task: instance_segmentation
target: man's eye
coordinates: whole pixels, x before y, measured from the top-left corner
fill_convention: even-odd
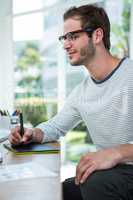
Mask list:
[[[74,40],[78,38],[80,36],[78,34],[74,34],[73,36],[72,34],[72,37]]]

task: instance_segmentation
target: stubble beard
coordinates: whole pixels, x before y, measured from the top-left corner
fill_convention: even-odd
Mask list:
[[[95,48],[93,44],[91,39],[90,38],[89,43],[86,47],[81,48],[79,54],[80,52],[80,58],[74,62],[70,62],[72,66],[74,66],[85,65],[85,66],[89,64],[92,60],[94,58],[96,49]]]

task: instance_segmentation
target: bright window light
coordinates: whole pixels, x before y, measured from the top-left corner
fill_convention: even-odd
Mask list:
[[[25,15],[23,16],[15,17],[13,23],[13,37],[14,41],[32,40],[40,40],[42,38],[43,34],[43,14],[41,13],[35,13],[33,14]]]
[[[58,2],[60,0],[45,0],[44,2],[44,6],[51,6]]]
[[[13,12],[14,14],[30,11],[40,9],[43,7],[43,0],[13,0]]]

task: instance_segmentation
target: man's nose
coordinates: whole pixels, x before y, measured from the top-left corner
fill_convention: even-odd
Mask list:
[[[71,45],[71,41],[70,41],[66,39],[67,40],[64,40],[63,48],[66,50],[70,48],[71,48],[72,44]]]

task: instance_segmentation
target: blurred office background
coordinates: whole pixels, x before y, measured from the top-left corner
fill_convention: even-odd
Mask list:
[[[112,45],[111,52],[121,58],[125,56],[133,57],[133,0],[50,0],[1,0],[0,3],[0,108],[8,109],[11,113],[16,108],[21,108],[24,114],[24,118],[26,126],[35,126],[40,122],[48,120],[58,112],[63,105],[65,100],[74,87],[83,80],[87,73],[83,67],[72,67],[69,63],[62,47],[58,40],[58,36],[62,33],[62,27],[63,23],[62,18],[63,12],[71,6],[92,3],[97,3],[105,8],[109,16],[111,23],[111,43]],[[62,179],[74,175],[75,171],[75,167],[82,154],[88,151],[94,151],[95,149],[84,123],[82,123],[68,133],[66,137],[61,139],[62,147]]]

